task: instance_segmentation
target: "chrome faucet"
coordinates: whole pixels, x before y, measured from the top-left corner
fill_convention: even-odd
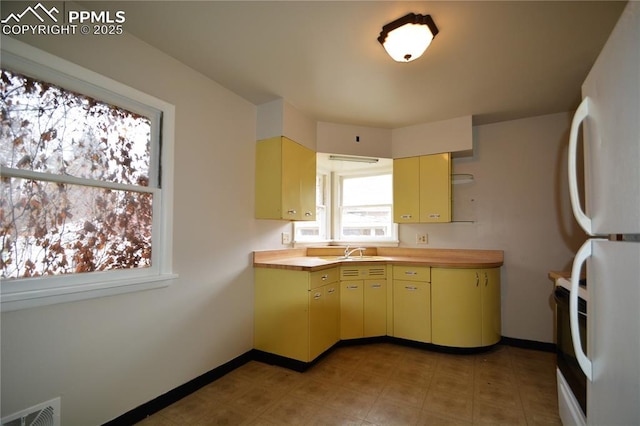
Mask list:
[[[367,249],[363,247],[361,247],[355,248],[351,250],[350,249],[350,245],[347,245],[344,252],[344,258],[346,259],[350,258],[351,254],[352,254],[357,251],[361,252],[360,253],[360,257],[362,257],[364,252]]]

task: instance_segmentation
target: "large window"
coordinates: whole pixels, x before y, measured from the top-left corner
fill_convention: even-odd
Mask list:
[[[339,188],[340,200],[335,228],[337,239],[341,241],[389,240],[393,238],[392,191],[392,173],[379,174],[362,176],[356,175],[345,175],[339,176]]]
[[[365,163],[358,161],[349,161],[350,156],[339,156],[345,161],[331,161],[329,154],[318,154],[317,190],[316,195],[317,217],[315,222],[294,222],[295,243],[355,243],[360,242],[393,243],[397,242],[397,225],[393,223],[392,206],[392,159],[379,159],[373,163]]]
[[[161,140],[160,135],[171,126],[163,126],[163,120],[173,121],[173,110],[170,105],[53,57],[43,61],[48,55],[43,52],[11,44],[3,47],[0,88],[1,104],[0,145],[0,230],[2,294],[2,309],[33,306],[41,303],[43,298],[56,302],[157,286],[149,283],[171,277],[170,244],[170,178],[171,165],[161,151],[172,146],[170,133]],[[20,48],[20,57],[13,52],[11,46]]]

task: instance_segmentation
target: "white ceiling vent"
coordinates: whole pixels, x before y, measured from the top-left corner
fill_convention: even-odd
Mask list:
[[[1,426],[60,426],[60,397],[41,403],[21,411],[5,417],[1,419]]]

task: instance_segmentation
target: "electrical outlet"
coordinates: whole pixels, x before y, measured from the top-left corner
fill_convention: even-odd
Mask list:
[[[285,245],[290,244],[291,242],[291,236],[290,232],[284,232],[281,234],[282,244]]]
[[[416,244],[428,244],[428,234],[416,234]]]

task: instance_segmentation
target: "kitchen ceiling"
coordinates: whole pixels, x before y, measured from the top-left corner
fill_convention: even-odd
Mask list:
[[[470,115],[475,125],[571,110],[579,103],[581,85],[624,7],[625,2],[603,1],[445,1],[278,1],[138,1],[116,2],[84,2],[89,9],[122,10],[126,12],[125,30],[207,76],[256,105],[281,97],[314,120],[373,127],[394,128]],[[411,63],[395,63],[376,40],[383,25],[408,13],[431,14],[440,31],[424,55]]]

